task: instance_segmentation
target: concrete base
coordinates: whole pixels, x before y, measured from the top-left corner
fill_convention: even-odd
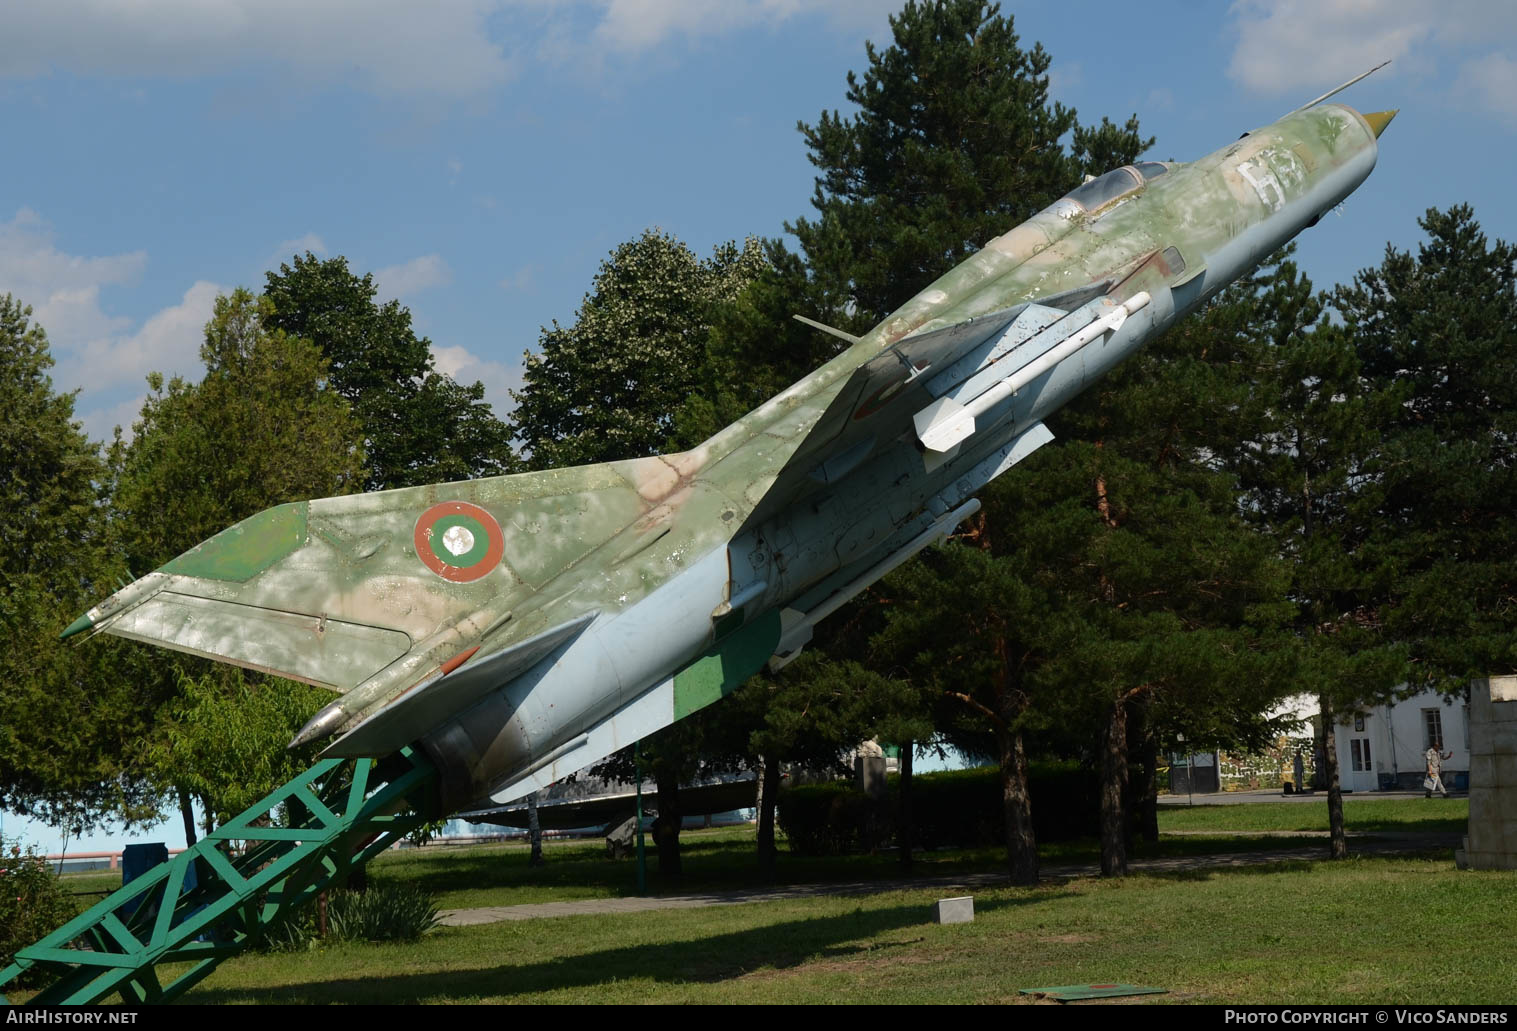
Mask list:
[[[1455,855],[1461,869],[1517,869],[1517,677],[1507,676],[1473,681],[1470,694],[1470,813],[1465,848]]]
[[[933,908],[933,918],[936,923],[943,924],[972,923],[974,919],[973,896],[961,897],[937,900]]]

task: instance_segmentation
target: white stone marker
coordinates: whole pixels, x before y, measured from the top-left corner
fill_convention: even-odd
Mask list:
[[[974,919],[973,896],[968,896],[954,898],[942,899],[935,902],[933,909],[934,921],[941,924],[971,923]]]

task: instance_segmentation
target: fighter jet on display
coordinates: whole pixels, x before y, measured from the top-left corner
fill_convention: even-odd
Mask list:
[[[860,337],[818,325],[849,344],[837,357],[696,448],[679,454],[281,505],[239,523],[112,595],[64,633],[94,629],[309,682],[338,693],[293,742],[329,740],[324,756],[382,756],[412,744],[435,764],[441,812],[480,800],[503,804],[549,784],[719,699],[765,665],[780,666],[801,651],[817,622],[976,511],[975,492],[1052,439],[1043,421],[1097,378],[1333,209],[1367,177],[1377,161],[1377,138],[1395,112],[1365,114],[1322,99],[1191,164],[1145,161],[1093,178],[974,254]]]

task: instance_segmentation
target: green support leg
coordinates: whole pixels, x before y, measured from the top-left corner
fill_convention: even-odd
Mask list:
[[[100,1003],[116,995],[129,1004],[170,1002],[208,975],[224,959],[256,943],[269,928],[428,819],[423,800],[435,772],[423,757],[407,749],[385,760],[326,760],[300,775],[175,858],[146,873],[39,942],[18,952],[12,965],[0,972],[0,990],[24,973],[43,975],[47,983],[29,1002],[48,1005]],[[158,975],[163,964],[192,964],[165,984]],[[291,826],[269,826],[271,812],[282,807]],[[190,890],[184,887],[192,863],[200,883]]]

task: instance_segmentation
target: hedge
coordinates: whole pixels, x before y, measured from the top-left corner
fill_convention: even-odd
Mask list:
[[[899,796],[899,778],[890,777],[885,799],[873,804],[849,782],[832,782],[797,786],[783,790],[778,801],[778,821],[793,850],[804,854],[836,854],[893,843]],[[914,775],[912,796],[913,848],[997,846],[1004,843],[1004,817],[999,770],[993,766],[974,769]],[[1039,841],[1064,841],[1098,835],[1098,778],[1094,772],[1072,763],[1035,763],[1030,765],[1029,782],[1034,830]]]

